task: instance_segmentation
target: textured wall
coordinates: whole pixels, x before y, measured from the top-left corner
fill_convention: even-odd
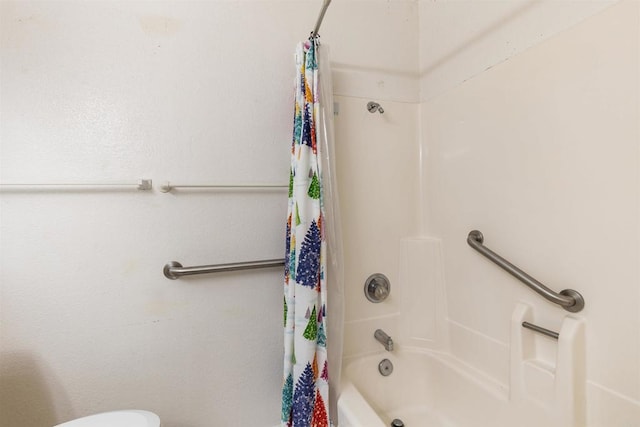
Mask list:
[[[162,277],[162,265],[173,259],[189,265],[280,257],[286,195],[282,191],[262,194],[201,192],[162,194],[157,189],[161,182],[286,182],[290,113],[290,63],[293,34],[281,31],[259,46],[242,29],[248,16],[254,16],[253,31],[266,31],[267,23],[254,17],[275,13],[267,2],[244,6],[231,3],[100,3],[88,2],[2,3],[2,182],[104,182],[153,178],[157,188],[152,192],[95,191],[2,193],[2,206],[0,422],[3,426],[45,426],[97,411],[135,407],[156,411],[168,426],[203,426],[215,424],[272,425],[277,421],[281,365],[281,279],[279,269],[170,281]],[[259,73],[255,64],[265,64]]]
[[[161,274],[162,265],[173,259],[189,265],[282,257],[286,198],[285,192],[179,192],[164,195],[157,190],[161,182],[286,182],[292,117],[293,53],[296,42],[306,37],[314,24],[321,2],[278,1],[224,2],[2,2],[0,8],[1,54],[0,155],[1,182],[104,182],[153,178],[155,191],[3,192],[0,197],[0,426],[42,427],[90,413],[111,409],[137,407],[158,412],[166,427],[273,426],[279,420],[282,361],[282,276],[278,269],[167,281]],[[369,2],[347,1],[331,5],[322,30],[324,45],[333,45],[336,93],[345,96],[415,96],[417,59],[417,5],[412,2]],[[411,48],[398,51],[397,43]]]

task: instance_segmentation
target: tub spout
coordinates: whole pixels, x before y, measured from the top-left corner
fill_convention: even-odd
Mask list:
[[[375,339],[383,345],[387,351],[392,351],[393,349],[393,341],[390,336],[380,329],[377,329],[374,334]]]

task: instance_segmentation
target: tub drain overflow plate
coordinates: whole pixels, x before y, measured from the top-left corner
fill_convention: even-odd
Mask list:
[[[393,366],[392,362],[388,359],[384,359],[379,363],[378,367],[380,374],[384,376],[389,376],[393,371]]]

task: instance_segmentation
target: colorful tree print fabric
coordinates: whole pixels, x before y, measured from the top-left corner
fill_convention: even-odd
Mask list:
[[[285,346],[282,400],[282,427],[329,427],[328,392],[328,371],[326,341],[326,293],[325,289],[326,251],[323,222],[322,172],[319,160],[315,125],[319,107],[318,90],[318,70],[316,56],[317,44],[313,39],[298,45],[296,52],[296,81],[294,127],[291,154],[291,161],[286,238],[284,296],[284,324]]]

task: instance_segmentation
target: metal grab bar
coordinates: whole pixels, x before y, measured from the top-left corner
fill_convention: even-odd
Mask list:
[[[121,187],[134,187],[138,190],[145,191],[153,190],[152,179],[139,179],[136,183],[130,182],[104,182],[70,183],[61,182],[57,183],[0,183],[0,191],[4,190],[17,191],[24,190],[28,191],[37,190],[69,190],[88,189],[95,188],[104,190],[105,189]]]
[[[522,270],[483,245],[484,238],[481,232],[477,230],[473,230],[468,234],[467,243],[473,248],[533,290],[548,300],[563,307],[566,310],[572,312],[580,312],[584,307],[585,303],[584,299],[580,293],[571,289],[562,290],[559,294],[550,289],[546,286],[526,273]]]
[[[283,266],[285,261],[284,259],[274,259],[270,260],[264,260],[249,262],[245,262],[222,264],[199,266],[184,267],[179,262],[173,261],[166,264],[163,269],[163,274],[169,279],[174,280],[183,276],[221,272],[254,269],[274,267],[279,266]]]
[[[175,189],[185,188],[190,189],[203,189],[226,190],[240,189],[251,190],[266,190],[289,189],[289,184],[273,184],[269,183],[263,184],[249,184],[243,183],[221,184],[171,184],[169,181],[160,186],[160,192],[167,193]]]
[[[559,333],[550,330],[531,323],[525,321],[523,322],[522,323],[522,327],[529,329],[547,336],[557,340],[559,339]]]

